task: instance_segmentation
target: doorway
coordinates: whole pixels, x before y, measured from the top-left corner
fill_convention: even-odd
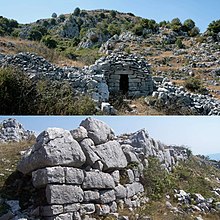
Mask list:
[[[122,95],[126,95],[128,92],[129,87],[128,76],[127,74],[124,74],[120,75],[120,91],[124,94]]]

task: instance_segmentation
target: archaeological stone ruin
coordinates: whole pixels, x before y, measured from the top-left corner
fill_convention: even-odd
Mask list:
[[[99,73],[99,72],[103,74],[109,89],[110,94],[119,94],[128,95],[128,97],[138,97],[152,94],[153,90],[153,82],[152,78],[150,74],[150,66],[144,58],[131,54],[130,55],[121,53],[117,54],[112,53],[110,56],[104,57],[97,61],[95,67],[95,71]]]
[[[17,169],[25,175],[32,175],[32,183],[37,193],[38,202],[34,200],[32,208],[35,211],[29,212],[29,219],[67,220],[78,219],[92,219],[91,216],[114,216],[117,220],[118,216],[118,209],[128,208],[131,210],[138,207],[145,202],[143,179],[143,171],[148,167],[148,157],[153,156],[157,157],[167,172],[171,171],[179,162],[188,159],[186,149],[174,146],[167,146],[151,138],[145,129],[136,132],[131,134],[124,134],[119,136],[115,136],[114,132],[108,125],[103,122],[93,118],[87,118],[81,122],[80,126],[76,129],[69,131],[59,128],[49,128],[37,136],[36,143],[26,151],[18,165]]]

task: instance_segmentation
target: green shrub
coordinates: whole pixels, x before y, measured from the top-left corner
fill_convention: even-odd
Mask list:
[[[115,18],[117,14],[116,11],[112,10],[111,10],[110,14],[112,18]]]
[[[49,48],[51,49],[52,48],[56,48],[58,43],[58,42],[49,35],[45,36],[44,36],[41,41]]]
[[[188,78],[185,82],[184,85],[186,88],[187,89],[192,92],[200,92],[204,89],[202,81],[200,79],[192,77]]]
[[[178,38],[175,43],[178,48],[180,49],[184,48],[184,44],[183,44],[181,39],[179,38]]]
[[[4,69],[0,69],[0,106],[1,106],[0,110],[0,114],[4,115],[23,114],[29,114],[34,111],[35,107],[35,103],[36,92],[30,79],[24,74],[20,71],[19,71],[15,69],[8,68]]]

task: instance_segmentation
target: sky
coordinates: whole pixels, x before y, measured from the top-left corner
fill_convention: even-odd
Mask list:
[[[145,127],[151,137],[168,145],[184,145],[188,147],[196,154],[208,155],[209,154],[220,153],[220,137],[219,133],[220,129],[220,117],[209,117],[201,116],[199,117],[191,116],[130,116],[96,116],[94,117],[105,122],[114,130],[116,135],[134,132]],[[18,116],[12,118],[16,118],[26,129],[36,131],[38,134],[49,127],[56,127],[63,128],[67,130],[71,130],[77,128],[82,120],[83,120],[89,116]],[[12,116],[0,116],[0,122],[5,119],[6,119]]]
[[[21,23],[27,23],[35,21],[42,18],[47,18],[51,16],[54,11],[59,15],[60,14],[69,13],[73,12],[76,7],[83,9],[108,9],[117,10],[123,12],[131,12],[138,16],[156,20],[158,22],[164,20],[168,20],[170,21],[174,18],[178,17],[182,22],[189,18],[193,19],[202,32],[204,32],[208,26],[208,24],[214,20],[220,19],[219,12],[220,4],[220,0],[166,0],[168,1],[162,0],[117,0],[119,1],[113,0],[30,0],[0,0],[0,15],[18,20]]]

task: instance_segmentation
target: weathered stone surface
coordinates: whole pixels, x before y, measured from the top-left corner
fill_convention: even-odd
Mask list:
[[[111,189],[115,187],[115,184],[113,179],[111,175],[107,173],[99,172],[86,172],[85,174],[85,178],[83,183],[82,186],[83,189]]]
[[[61,214],[57,216],[51,217],[45,217],[45,220],[72,220],[73,218],[73,213],[64,213],[66,214]]]
[[[118,185],[120,182],[120,172],[117,170],[115,170],[115,171],[111,173],[111,177],[112,176],[114,180],[116,185]]]
[[[44,187],[48,184],[53,183],[57,183],[61,184],[65,183],[65,177],[64,168],[60,167],[48,167],[46,168],[37,170],[37,171],[32,172],[32,182],[34,186],[35,187],[37,188]]]
[[[70,167],[66,167],[65,170],[65,179],[67,184],[77,184],[79,185],[83,183],[84,179],[84,171],[80,169]]]
[[[79,127],[79,128],[72,130],[70,132],[74,139],[78,141],[78,142],[83,140],[84,139],[88,137],[87,131],[84,127],[80,126]]]
[[[126,198],[127,194],[127,189],[122,185],[118,185],[118,186],[114,188],[116,197],[118,199],[122,199]]]
[[[110,213],[110,207],[108,205],[104,205],[96,204],[95,206],[97,215],[102,216],[106,215]]]
[[[116,141],[110,141],[106,143],[101,145],[96,146],[96,147],[94,150],[96,154],[100,157],[104,165],[104,170],[113,170],[125,168],[127,165],[127,161],[125,156],[121,148],[120,144]]]
[[[77,212],[80,208],[81,204],[79,203],[75,203],[71,204],[64,204],[63,207],[64,212]]]
[[[98,191],[84,191],[84,202],[86,202],[97,201],[98,200],[100,196]]]
[[[80,211],[81,214],[91,214],[95,212],[95,206],[92,202],[91,204],[81,204]]]
[[[113,190],[102,190],[104,191],[100,191],[100,197],[99,202],[102,204],[106,204],[112,202],[116,199],[115,195],[115,191]]]
[[[22,159],[19,163],[17,167],[18,170],[25,174],[37,169],[49,166],[56,166],[61,165],[79,167],[85,163],[86,158],[78,142],[74,140],[70,132],[63,129],[57,128],[49,128],[40,134],[37,138],[37,143],[29,150],[26,153]]]
[[[84,197],[84,193],[82,189],[78,186],[66,185],[47,185],[46,190],[46,194],[47,202],[50,204],[68,204],[73,203],[82,202]]]
[[[97,161],[100,159],[96,153],[94,151],[94,142],[89,138],[87,138],[83,140],[80,143],[80,145],[86,157],[86,163],[91,166]]]
[[[139,193],[140,193],[144,192],[144,188],[142,184],[138,182],[133,182],[135,183],[129,184],[126,185],[127,193],[127,197],[129,198]]]
[[[62,205],[53,205],[49,206],[45,206],[41,207],[41,215],[44,216],[44,217],[57,215],[63,213],[64,210]]]
[[[106,142],[114,137],[114,133],[113,131],[108,125],[101,121],[93,118],[88,118],[81,122],[80,126],[82,126],[87,130],[88,134],[89,137],[93,140],[95,144],[101,144]]]
[[[133,183],[135,179],[133,171],[130,169],[128,169],[127,172],[129,183]]]

